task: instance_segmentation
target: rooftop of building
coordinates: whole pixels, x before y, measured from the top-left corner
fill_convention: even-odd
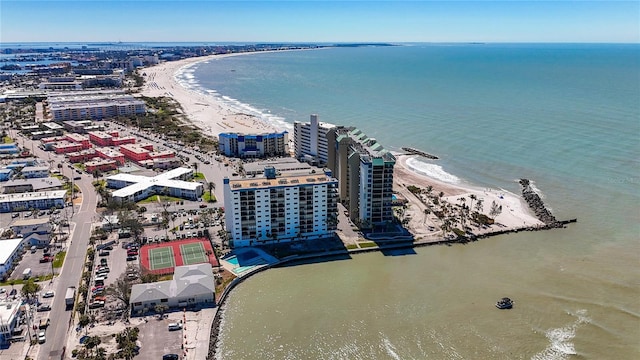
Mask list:
[[[31,192],[27,193],[7,194],[0,194],[0,203],[18,201],[24,201],[46,199],[64,199],[66,194],[66,190],[55,190],[51,191]]]
[[[369,138],[365,133],[358,129],[353,127],[348,128],[342,128],[336,129],[337,140],[338,142],[342,139],[347,137],[352,140],[350,146],[364,158],[369,158],[368,160],[373,161],[373,159],[380,159],[385,162],[395,162],[395,157],[387,150],[374,138]]]
[[[250,175],[263,173],[266,166],[271,166],[275,168],[277,172],[302,171],[310,171],[314,168],[307,163],[300,162],[294,158],[288,157],[289,158],[277,158],[274,160],[266,160],[250,162],[243,163],[243,167],[246,173]]]
[[[203,184],[196,182],[190,182],[182,180],[173,180],[176,178],[193,172],[194,170],[180,167],[160,174],[152,177],[122,173],[116,174],[108,177],[107,180],[112,180],[129,182],[134,184],[114,191],[112,195],[118,197],[127,197],[153,186],[158,186],[182,189],[194,191]]]
[[[261,189],[273,187],[302,186],[300,185],[316,185],[328,183],[335,183],[338,181],[324,173],[308,173],[310,174],[289,175],[281,176],[271,179],[264,177],[227,179],[232,191],[244,189]]]
[[[8,260],[11,255],[15,250],[20,245],[23,240],[22,238],[16,238],[12,239],[0,240],[0,264],[4,265]]]
[[[47,177],[45,178],[39,178],[17,179],[13,179],[3,183],[3,187],[18,186],[27,185],[29,184],[33,186],[34,190],[37,190],[45,188],[62,186],[61,182],[58,178],[52,177]]]

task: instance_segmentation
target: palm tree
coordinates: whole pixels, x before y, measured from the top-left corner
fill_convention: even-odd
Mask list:
[[[210,198],[210,202],[213,202],[213,199],[212,190],[215,189],[215,183],[213,182],[208,182],[208,187]]]
[[[479,199],[477,202],[475,207],[477,212],[482,212],[483,208],[483,199]]]
[[[477,200],[477,196],[475,194],[471,194],[469,197],[471,201],[470,204],[469,208],[472,209],[473,209],[473,201],[476,200]]]
[[[85,335],[87,335],[88,331],[87,325],[91,322],[91,320],[89,316],[85,314],[84,314],[80,316],[78,324],[82,327],[86,328],[85,329]]]
[[[197,176],[198,174],[198,162],[194,162],[193,164],[194,170],[194,176]]]

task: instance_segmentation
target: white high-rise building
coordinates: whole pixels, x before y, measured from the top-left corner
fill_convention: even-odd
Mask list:
[[[321,166],[325,166],[328,161],[328,146],[326,134],[331,129],[336,127],[336,125],[320,122],[317,114],[311,114],[309,123],[298,122],[294,122],[294,150],[295,156],[298,160]]]
[[[275,177],[275,169],[271,168],[271,174],[263,178],[224,179],[225,218],[226,228],[232,241],[230,244],[234,247],[261,245],[282,242],[327,238],[333,236],[337,225],[337,180],[331,177],[330,173],[314,173],[302,175]],[[270,172],[266,168],[264,173]]]

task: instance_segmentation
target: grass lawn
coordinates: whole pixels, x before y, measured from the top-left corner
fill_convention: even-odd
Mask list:
[[[22,284],[26,283],[29,279],[25,280],[21,279],[16,279],[14,280],[9,280],[2,282],[0,282],[0,286],[8,286]],[[51,280],[53,275],[49,274],[47,275],[42,275],[31,278],[36,282],[40,282],[50,280]]]
[[[349,244],[345,247],[350,250],[352,249],[356,249],[359,247],[355,244]]]
[[[209,191],[204,191],[202,198],[203,198],[203,201],[208,202],[216,202],[217,200],[214,194],[212,194],[210,195]]]
[[[360,248],[366,248],[375,247],[378,245],[374,242],[363,242],[359,244],[360,246]]]
[[[197,172],[198,173],[194,173],[194,175],[193,179],[198,180],[206,180],[206,179],[203,173]]]
[[[138,201],[137,204],[153,203],[158,201],[158,195],[153,195],[145,199]]]
[[[57,253],[54,258],[53,265],[54,268],[58,268],[62,267],[63,262],[66,255],[66,252],[62,251],[62,252]]]

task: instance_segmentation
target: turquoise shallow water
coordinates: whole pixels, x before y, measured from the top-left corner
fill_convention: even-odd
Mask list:
[[[562,230],[497,237],[468,246],[420,249],[415,256],[386,257],[379,254],[361,255],[349,261],[330,262],[268,271],[234,289],[222,332],[221,352],[228,358],[439,358],[606,359],[640,357],[639,223],[640,45],[419,45],[398,47],[333,49],[240,56],[201,64],[179,75],[187,85],[225,99],[243,111],[253,112],[286,128],[293,120],[307,120],[310,113],[318,113],[323,121],[357,126],[392,150],[409,145],[440,156],[442,160],[417,163],[420,170],[442,179],[520,192],[515,180],[524,177],[532,179],[557,218],[578,218],[578,223]],[[504,295],[517,300],[514,310],[496,315],[493,302]]]

